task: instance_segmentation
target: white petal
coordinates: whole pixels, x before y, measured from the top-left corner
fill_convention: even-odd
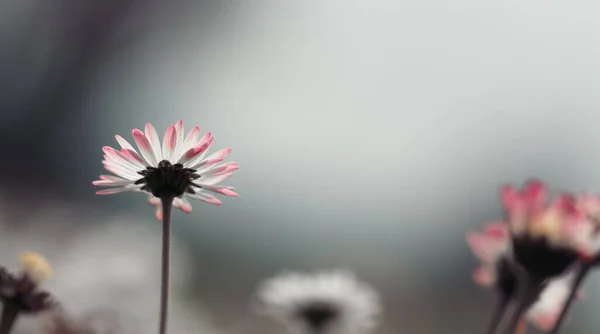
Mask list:
[[[106,195],[119,193],[129,191],[133,190],[126,187],[122,187],[120,188],[104,189],[96,192],[97,195]]]
[[[182,153],[184,136],[185,134],[183,123],[180,119],[174,126],[175,127],[176,139],[176,143],[172,156],[172,161],[175,162],[177,161]]]
[[[175,198],[173,204],[174,207],[179,209],[186,213],[190,213],[192,211],[192,207],[190,203],[184,198]]]
[[[160,198],[152,196],[148,198],[148,203],[153,206],[156,206],[161,205],[161,201]]]
[[[200,136],[200,131],[199,127],[195,126],[188,134],[184,141],[181,152],[184,152],[196,146],[198,143]]]
[[[229,178],[234,174],[232,173],[227,173],[225,174],[213,176],[202,177],[195,182],[197,184],[201,186],[205,186],[206,185],[211,186],[221,182]]]
[[[210,132],[208,132],[199,140],[195,147],[195,151],[193,156],[188,157],[188,161],[184,163],[182,162],[186,168],[192,168],[191,166],[197,165],[201,161],[208,151],[213,140],[213,138]],[[185,153],[187,152],[182,152]]]
[[[92,183],[97,186],[111,186],[116,187],[129,185],[134,183],[136,181],[132,180],[126,180],[124,179],[119,181],[105,180],[101,180],[93,181]]]
[[[137,175],[126,169],[116,164],[109,161],[105,161],[104,164],[105,169],[117,175],[126,179],[132,180],[136,180],[141,178],[141,176]]]
[[[200,167],[212,165],[218,163],[222,161],[231,153],[231,149],[229,148],[225,148],[227,149],[222,149],[216,152],[215,152],[208,157],[202,160],[196,164],[188,168],[197,169]]]
[[[220,205],[223,203],[217,198],[212,194],[208,194],[198,191],[194,194],[185,194],[190,198],[191,198],[203,201],[210,204],[216,205]]]
[[[171,158],[176,147],[176,142],[177,138],[176,131],[174,126],[169,126],[166,131],[163,140],[162,150],[163,152],[163,159],[171,161]]]
[[[135,171],[136,172],[141,170],[146,168],[137,161],[133,160],[128,157],[123,153],[113,148],[106,146],[102,148],[106,156],[107,160],[112,161],[120,165],[129,170]]]
[[[134,129],[132,132],[135,141],[140,151],[142,156],[147,160],[149,164],[153,166],[157,166],[158,162],[151,145],[149,141],[145,135],[142,131],[138,129]]]
[[[145,135],[148,139],[152,147],[152,149],[158,161],[160,161],[163,159],[162,157],[160,140],[156,131],[152,124],[148,122],[145,126]]]
[[[135,150],[131,144],[129,142],[119,135],[115,135],[115,137],[121,148],[126,149],[130,149],[134,151],[136,151]]]

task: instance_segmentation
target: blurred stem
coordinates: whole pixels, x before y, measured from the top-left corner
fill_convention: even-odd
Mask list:
[[[499,301],[497,303],[490,322],[486,331],[486,334],[494,334],[501,323],[505,315],[507,309],[511,299],[505,296],[501,296]]]
[[[9,302],[5,302],[3,306],[2,315],[0,322],[0,334],[9,334],[11,331],[13,326],[16,321],[19,314],[19,309],[13,305]]]
[[[161,290],[160,311],[159,330],[159,334],[166,334],[168,310],[169,288],[170,251],[170,226],[172,205],[174,197],[170,196],[161,197],[161,201],[163,214],[162,224],[163,228],[162,233],[162,253],[161,276]]]
[[[537,298],[544,287],[543,280],[533,278],[526,274],[520,282],[519,295],[515,309],[506,328],[505,334],[515,334],[522,317],[529,307]]]
[[[593,262],[582,264],[578,270],[569,295],[567,300],[550,334],[557,334],[560,330],[561,326],[565,319],[567,314],[575,299],[578,291],[585,278],[590,271],[593,266]]]

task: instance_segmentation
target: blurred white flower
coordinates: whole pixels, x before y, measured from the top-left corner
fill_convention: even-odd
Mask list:
[[[118,218],[111,221],[95,221],[67,209],[38,207],[39,216],[22,224],[20,229],[8,229],[0,221],[0,264],[9,267],[18,267],[17,256],[22,250],[32,250],[44,254],[53,267],[53,277],[45,283],[45,288],[55,296],[65,310],[73,319],[90,318],[95,319],[94,327],[99,334],[109,333],[96,328],[117,326],[118,333],[133,334],[146,334],[155,332],[158,326],[160,278],[160,262],[155,260],[160,254],[161,241],[158,223],[155,230],[145,222],[138,222],[125,218]],[[215,333],[201,310],[182,301],[181,288],[186,279],[190,277],[192,267],[180,242],[174,239],[172,247],[172,294],[170,311],[169,332],[176,334],[199,333]],[[15,325],[15,334],[39,333],[44,321],[24,317]],[[88,227],[81,227],[80,220],[87,220]]]
[[[271,317],[285,325],[293,333],[329,333],[361,333],[372,329],[376,324],[376,319],[382,309],[379,296],[375,290],[365,283],[358,281],[352,273],[341,271],[326,271],[313,273],[284,273],[268,280],[260,287],[257,296],[260,303],[260,312]]]

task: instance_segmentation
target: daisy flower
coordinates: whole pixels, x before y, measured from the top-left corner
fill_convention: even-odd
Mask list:
[[[501,191],[501,200],[506,213],[508,226],[512,236],[513,252],[516,261],[523,266],[529,275],[537,280],[542,280],[561,275],[570,266],[577,260],[578,256],[590,258],[593,254],[585,237],[588,233],[590,224],[586,216],[577,206],[577,197],[565,194],[560,194],[551,202],[547,203],[548,196],[546,187],[543,183],[536,181],[530,181],[520,191],[511,186],[505,186]]]
[[[99,194],[112,194],[127,191],[141,192],[148,195],[150,204],[158,207],[156,211],[157,220],[162,221],[161,288],[159,324],[159,334],[166,334],[168,308],[170,252],[170,224],[172,207],[178,208],[185,212],[191,212],[191,205],[187,198],[198,199],[217,206],[222,203],[213,195],[206,191],[229,196],[238,196],[233,187],[216,185],[232,176],[232,172],[238,169],[236,162],[220,163],[229,155],[231,148],[223,149],[205,157],[213,139],[210,132],[201,137],[199,127],[194,127],[185,137],[183,123],[179,120],[176,124],[167,128],[161,145],[158,135],[153,125],[147,122],[144,133],[138,129],[133,129],[132,134],[140,153],[128,142],[117,134],[116,139],[122,149],[120,151],[106,145],[103,150],[105,154],[104,167],[116,175],[101,175],[99,180],[92,182],[98,186],[107,186],[112,188],[96,192]]]
[[[120,150],[107,146],[103,147],[104,157],[104,167],[115,175],[100,175],[100,179],[92,183],[97,186],[112,187],[96,193],[101,195],[112,194],[128,191],[142,192],[148,195],[150,205],[157,206],[156,217],[162,221],[163,214],[160,204],[160,198],[173,198],[173,206],[187,213],[191,212],[192,207],[188,199],[195,199],[219,206],[222,202],[210,192],[228,196],[238,196],[233,187],[217,185],[232,176],[232,172],[238,169],[237,162],[221,163],[231,152],[230,148],[223,149],[206,156],[213,139],[211,133],[200,136],[200,129],[196,126],[185,136],[183,121],[178,121],[175,125],[169,126],[166,131],[161,145],[159,137],[152,124],[147,123],[144,130],[134,129],[132,134],[139,152],[123,137],[116,135],[116,139],[121,148]]]
[[[353,274],[342,271],[327,271],[314,273],[285,273],[270,279],[263,283],[258,292],[258,299],[261,304],[261,313],[269,316],[285,325],[292,333],[361,333],[372,329],[376,323],[376,318],[381,311],[379,297],[375,290],[365,283],[358,281]]]

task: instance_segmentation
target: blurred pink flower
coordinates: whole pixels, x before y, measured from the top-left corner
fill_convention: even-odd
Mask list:
[[[205,157],[212,142],[213,138],[209,132],[200,138],[200,131],[197,126],[192,129],[184,139],[183,121],[179,121],[174,125],[167,128],[161,147],[160,140],[155,129],[152,124],[147,123],[144,132],[138,129],[132,130],[133,137],[141,156],[129,142],[117,134],[116,139],[122,149],[120,150],[107,146],[103,147],[104,155],[103,167],[116,175],[100,175],[100,179],[92,183],[97,186],[107,186],[112,188],[98,191],[97,194],[112,194],[128,191],[142,192],[150,196],[149,203],[157,207],[156,216],[158,220],[162,220],[162,209],[159,204],[161,195],[167,193],[176,195],[173,206],[187,213],[191,212],[192,208],[187,198],[195,199],[216,205],[223,204],[218,198],[205,191],[209,191],[227,196],[238,196],[233,187],[216,185],[232,176],[232,172],[238,169],[237,162],[220,163],[230,154],[231,148],[223,149]]]
[[[499,262],[503,259],[510,261],[510,250],[511,238],[507,223],[493,222],[485,225],[483,232],[469,232],[467,235],[467,243],[480,262],[480,267],[474,271],[473,278],[476,284],[481,286],[490,287],[501,284],[498,279]],[[552,329],[557,320],[569,294],[572,285],[573,277],[571,274],[566,276],[550,281],[535,304],[530,307],[526,314],[526,319],[535,326],[540,329],[546,331]]]
[[[559,194],[552,201],[548,202],[548,191],[544,184],[538,181],[529,181],[519,190],[511,186],[504,186],[501,191],[501,200],[506,213],[508,226],[512,236],[513,254],[516,261],[535,279],[542,280],[558,276],[564,273],[567,268],[575,262],[578,256],[584,259],[590,259],[594,257],[597,249],[592,233],[593,227],[577,197],[569,194]]]

